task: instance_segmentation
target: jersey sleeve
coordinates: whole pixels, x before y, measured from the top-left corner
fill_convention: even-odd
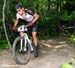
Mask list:
[[[24,19],[21,15],[17,13],[16,16],[17,19]]]
[[[19,19],[20,18],[19,14],[16,14],[16,19]]]

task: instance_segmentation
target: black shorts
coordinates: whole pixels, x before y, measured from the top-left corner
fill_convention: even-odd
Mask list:
[[[36,22],[30,27],[27,28],[30,30],[32,30],[32,32],[37,32],[37,23]]]

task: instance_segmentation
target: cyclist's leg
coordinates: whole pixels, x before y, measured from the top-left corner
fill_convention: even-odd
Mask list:
[[[37,45],[37,24],[35,23],[32,27],[32,35],[33,41],[36,47]]]
[[[37,24],[35,23],[32,27],[32,35],[34,46],[34,56],[37,57],[38,55],[38,45],[39,47],[38,43],[37,32]]]
[[[37,42],[37,32],[32,32],[32,35],[33,41],[36,47],[38,45]]]

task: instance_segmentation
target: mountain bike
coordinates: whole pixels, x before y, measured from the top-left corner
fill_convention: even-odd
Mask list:
[[[18,36],[15,40],[13,44],[12,51],[14,60],[15,60],[17,64],[21,64],[22,65],[27,64],[30,59],[30,55],[31,53],[34,49],[30,40],[27,34],[28,29],[27,28],[25,25],[20,26],[17,30],[20,32],[23,32],[22,36]]]

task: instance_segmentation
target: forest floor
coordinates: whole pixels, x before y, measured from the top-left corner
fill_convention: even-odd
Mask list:
[[[6,49],[2,51],[0,51],[0,68],[61,68],[61,65],[66,62],[69,62],[67,63],[72,62],[74,67],[74,60],[71,60],[71,58],[75,59],[75,46],[72,45],[68,43],[67,42],[65,38],[64,39],[62,38],[54,38],[46,40],[41,40],[40,43],[41,47],[40,45],[40,53],[39,57],[35,58],[34,58],[32,53],[31,58],[29,62],[25,65],[20,65],[16,64],[14,60],[13,61],[13,57],[11,51],[8,49]]]

